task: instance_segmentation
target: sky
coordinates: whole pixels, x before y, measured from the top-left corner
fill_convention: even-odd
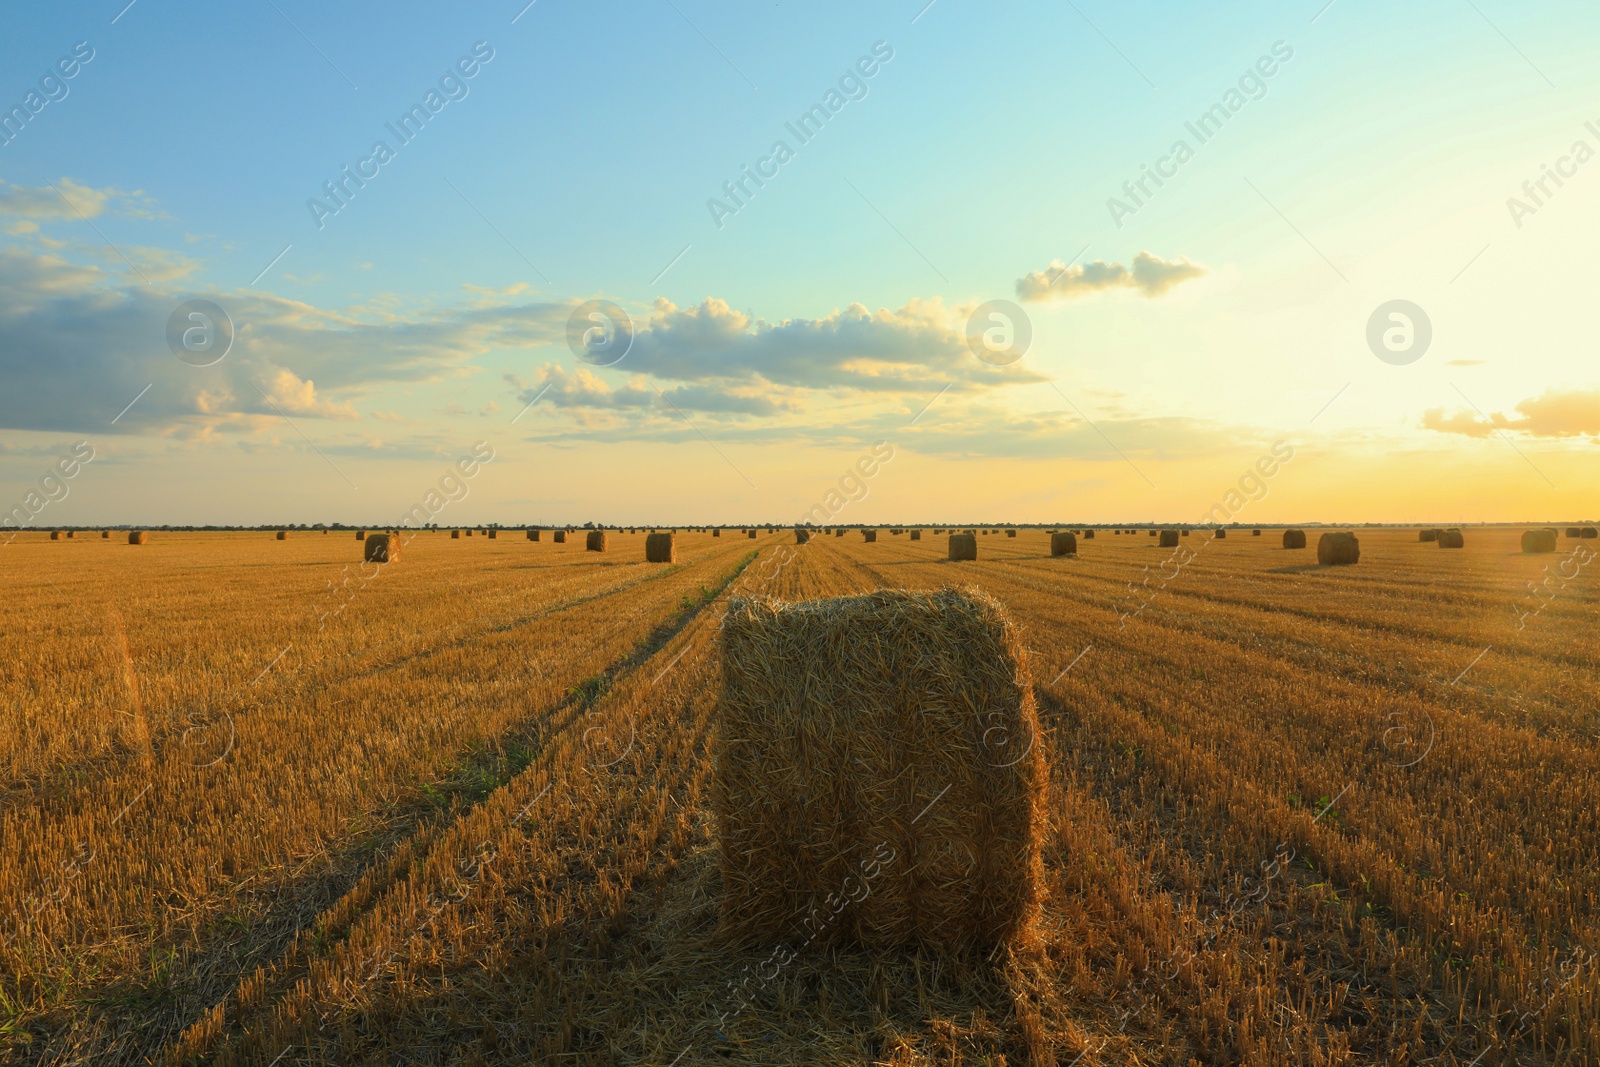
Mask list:
[[[0,44],[0,509],[8,526],[348,523],[392,526],[419,512],[438,524],[938,523],[1575,521],[1599,514],[1600,370],[1589,325],[1600,168],[1600,13],[1575,2],[1313,0],[1305,3],[719,3],[697,0],[315,3],[311,1],[70,0],[9,11]]]

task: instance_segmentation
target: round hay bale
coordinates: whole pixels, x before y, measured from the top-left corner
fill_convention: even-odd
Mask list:
[[[1214,539],[1226,539],[1227,535],[1227,529],[1218,527],[1214,533]]]
[[[1253,529],[1252,536],[1257,537],[1262,536],[1262,529]]]
[[[721,528],[716,528],[711,531],[713,537],[720,538],[722,534]]]
[[[75,539],[76,531],[68,530],[66,534],[67,539]]]
[[[754,539],[758,536],[757,531],[752,529],[752,530],[747,531],[747,537],[750,539]]]
[[[50,533],[50,540],[55,541],[63,540],[63,531],[55,530]]]
[[[883,947],[920,942],[941,951],[989,948],[1030,937],[1042,893],[1041,847],[1048,825],[1044,791],[1048,781],[1025,646],[999,602],[977,591],[944,590],[931,593],[894,591],[792,604],[766,598],[735,598],[722,625],[723,666],[712,794],[721,854],[723,931],[737,940]],[[831,906],[844,893],[850,905]]]
[[[459,539],[461,535],[461,530],[451,530],[451,539]]]
[[[846,532],[844,528],[839,528],[835,530],[835,537],[844,537]]]
[[[588,532],[586,539],[586,551],[601,552],[606,552],[608,548],[608,540],[607,533],[603,530],[593,530]]]
[[[1153,537],[1158,536],[1158,531],[1151,529],[1147,531],[1149,536]]]
[[[148,543],[148,535],[146,531],[130,531],[127,542],[131,545],[144,545]]]
[[[1188,528],[1184,528],[1180,531],[1181,535],[1186,537],[1190,535],[1190,531]]]
[[[1581,533],[1581,537],[1585,539],[1591,539],[1596,538],[1600,531],[1597,531],[1596,527],[1584,527]]]
[[[1319,540],[1317,549],[1318,563],[1326,566],[1337,565],[1353,565],[1359,561],[1359,541],[1353,533],[1345,531],[1323,533]]]
[[[364,541],[367,537],[367,531],[363,530],[358,530],[355,535],[355,539],[359,541]]]
[[[1159,531],[1159,547],[1176,547],[1179,542],[1179,531],[1172,529],[1167,529]]]
[[[1544,529],[1532,529],[1524,532],[1521,536],[1521,548],[1524,553],[1548,553],[1555,552],[1557,548],[1557,538],[1554,530]]]
[[[1082,534],[1082,537],[1086,540],[1095,538],[1096,532],[1094,529],[1085,529]]]
[[[386,564],[399,562],[401,546],[397,536],[385,533],[375,534],[366,539],[364,546],[364,561],[371,563]]]
[[[864,529],[862,532],[865,543],[875,543],[877,539],[877,530],[873,529]]]
[[[1582,534],[1581,527],[1567,527],[1565,531],[1565,536],[1568,538],[1581,538]]]
[[[1050,550],[1052,556],[1077,555],[1077,538],[1073,533],[1064,531],[1051,534]]]
[[[1009,538],[1015,538],[1017,535],[1017,531],[1014,529],[1006,529],[1006,536]]]
[[[676,563],[675,535],[671,533],[652,533],[646,536],[645,553],[647,562],[656,563]]]
[[[1437,529],[1423,529],[1418,531],[1418,542],[1436,542],[1440,531]]]
[[[487,537],[490,539],[497,539],[497,535],[498,531],[495,529],[490,529],[487,533]]]
[[[531,528],[526,530],[526,537],[529,542],[539,542],[541,537],[541,530]]]
[[[976,535],[970,533],[954,533],[949,536],[948,549],[948,558],[953,561],[977,560],[977,546]]]
[[[919,529],[910,530],[909,537],[911,541],[920,541],[922,537],[922,531]]]
[[[797,527],[794,532],[795,536],[795,543],[802,545],[809,543],[811,535],[810,531],[804,528]]]
[[[1286,529],[1282,536],[1282,547],[1286,549],[1302,549],[1307,547],[1307,538],[1303,530],[1293,529]]]
[[[110,530],[103,530],[101,535],[103,539],[110,539]]]
[[[565,543],[567,539],[567,532],[564,530],[555,530],[552,535],[552,539],[554,543]]]
[[[1438,531],[1437,542],[1440,548],[1455,549],[1464,548],[1464,536],[1461,530],[1456,529]]]
[[[276,534],[276,540],[283,541],[288,539],[288,531],[284,530],[279,530]]]

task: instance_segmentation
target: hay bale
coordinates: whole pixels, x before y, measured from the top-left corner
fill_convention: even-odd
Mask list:
[[[1418,542],[1433,542],[1437,541],[1440,531],[1437,529],[1423,529],[1418,531]]]
[[[63,540],[63,531],[55,530],[50,533],[50,540],[55,541]]]
[[[750,539],[755,539],[757,536],[757,531],[753,530],[747,531],[747,537]]]
[[[766,598],[735,598],[722,625],[723,663],[713,797],[721,848],[723,930],[741,940],[882,947],[917,942],[948,951],[1005,944],[1029,938],[1042,894],[1041,844],[1047,828],[1044,795],[1047,780],[1025,649],[999,602],[977,591],[944,590],[931,593],[894,591],[792,604]]]
[[[67,539],[75,539],[76,531],[68,530],[66,534]]]
[[[653,533],[646,536],[645,551],[647,562],[656,563],[676,563],[675,535],[671,533]]]
[[[1077,555],[1077,538],[1072,532],[1056,532],[1051,535],[1050,550],[1052,556]]]
[[[361,530],[356,532],[355,539],[359,541],[364,541],[367,537],[367,531]]]
[[[1190,531],[1188,528],[1184,528],[1180,531],[1182,536],[1186,537],[1190,535]]]
[[[1323,533],[1319,540],[1317,550],[1318,562],[1322,565],[1353,565],[1359,561],[1359,541],[1353,533],[1345,531]]]
[[[948,558],[953,561],[977,560],[977,543],[975,534],[969,533],[954,533],[949,536],[948,547]]]
[[[1095,530],[1091,529],[1085,529],[1082,535],[1085,540],[1090,539],[1094,539],[1095,535]]]
[[[1585,539],[1592,539],[1597,537],[1600,533],[1595,527],[1584,527],[1582,530],[1581,537]]]
[[[130,531],[127,542],[131,545],[144,545],[148,543],[148,535],[146,531]]]
[[[397,536],[385,533],[373,535],[366,540],[364,547],[364,562],[383,564],[399,562],[401,545]]]
[[[1582,531],[1580,527],[1567,527],[1565,531],[1565,536],[1568,538],[1582,538]]]
[[[459,539],[461,535],[461,530],[451,530],[451,539]]]
[[[554,543],[565,543],[567,538],[567,533],[563,530],[558,530],[553,532],[552,539]]]
[[[1153,537],[1157,536],[1158,531],[1151,529],[1147,531],[1148,535]]]
[[[1257,537],[1262,536],[1262,529],[1253,529],[1252,536]]]
[[[1548,553],[1555,552],[1557,548],[1557,538],[1554,530],[1546,529],[1536,529],[1525,531],[1521,536],[1521,548],[1524,553]]]
[[[1461,530],[1456,529],[1438,531],[1437,544],[1442,548],[1459,549],[1464,547],[1464,536]]]
[[[801,545],[808,544],[811,536],[810,531],[804,528],[797,527],[794,532],[795,536],[795,543]]]
[[[527,529],[526,534],[527,540],[531,542],[539,542],[541,537],[541,531],[537,529]]]
[[[1167,529],[1159,532],[1159,547],[1176,547],[1179,542],[1179,534],[1177,530],[1171,529]]]
[[[910,541],[920,541],[922,537],[922,530],[911,530],[909,534]]]
[[[288,531],[284,530],[278,530],[276,536],[276,540],[283,541],[288,539]]]
[[[874,529],[864,529],[862,532],[864,541],[868,543],[875,543],[877,539],[877,531]]]
[[[1227,535],[1227,530],[1224,528],[1217,528],[1214,533],[1214,539],[1226,539]]]
[[[835,537],[843,537],[846,532],[844,528],[839,528],[835,530]]]
[[[595,530],[588,532],[586,540],[586,551],[601,552],[607,551],[608,545],[607,533],[603,530]]]
[[[720,528],[712,529],[712,536],[718,538],[722,535],[722,531]]]
[[[110,539],[110,530],[102,530],[102,539]]]
[[[1293,529],[1286,529],[1282,536],[1282,547],[1286,549],[1302,549],[1307,547],[1307,539],[1303,530]]]
[[[490,529],[487,533],[487,537],[490,539],[497,539],[497,535],[498,531],[494,529]]]
[[[1017,531],[1014,529],[1006,529],[1006,536],[1009,538],[1015,538],[1017,535]]]

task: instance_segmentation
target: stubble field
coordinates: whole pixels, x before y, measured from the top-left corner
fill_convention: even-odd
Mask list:
[[[948,563],[942,535],[825,536],[680,534],[677,565],[645,564],[642,535],[614,534],[604,556],[506,531],[497,540],[419,533],[396,565],[365,568],[350,534],[155,534],[150,545],[29,535],[0,550],[0,593],[9,609],[0,645],[0,1060],[21,1063],[647,1063],[1135,1064],[1595,1063],[1600,1048],[1600,665],[1595,574],[1567,554],[1522,556],[1517,529],[1468,529],[1464,550],[1443,550],[1406,530],[1363,530],[1357,567],[1317,568],[1314,550],[1284,551],[1274,530],[1183,537],[1177,557],[1143,532],[1080,541],[1078,558],[1050,558],[1046,532],[980,535],[977,562]],[[950,586],[978,586],[1005,603],[1028,643],[1050,774],[1045,917],[1037,938],[988,959],[826,949],[776,961],[769,946],[731,945],[718,934],[716,827],[709,808],[721,611],[741,590],[797,598]],[[1528,591],[1564,562],[1569,578]]]

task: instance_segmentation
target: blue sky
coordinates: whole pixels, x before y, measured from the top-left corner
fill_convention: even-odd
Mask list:
[[[1582,167],[1518,228],[1505,202],[1600,120],[1593,65],[1598,19],[1576,3],[1135,4],[715,4],[690,2],[317,5],[291,0],[215,5],[142,0],[19,9],[0,43],[0,109],[10,110],[81,41],[95,54],[0,152],[0,372],[0,491],[20,499],[53,457],[90,438],[99,457],[43,523],[373,520],[404,510],[474,440],[494,441],[498,463],[450,521],[735,521],[803,513],[874,440],[894,440],[897,458],[839,521],[918,521],[974,512],[1025,520],[1192,519],[1277,439],[1296,441],[1299,459],[1242,520],[1576,517],[1593,494],[1600,393],[1582,313],[1600,167]],[[1132,266],[1138,254],[1199,269],[1169,287],[1090,283],[1070,273],[1027,308],[1035,340],[1021,364],[987,367],[960,343],[967,312],[1059,261]],[[165,312],[196,296],[222,305],[238,330],[234,350],[212,369],[178,363],[164,341]],[[639,347],[615,367],[588,368],[562,340],[571,309],[589,299],[613,300],[634,318]],[[1416,301],[1435,325],[1431,351],[1405,368],[1376,360],[1362,336],[1373,308],[1396,297]],[[395,153],[320,229],[306,203],[383,139]],[[1194,156],[1118,226],[1107,203],[1182,137]],[[707,203],[783,138],[794,155],[720,227]],[[409,144],[386,129],[475,50],[482,60]],[[1185,129],[1246,76],[1258,88],[1204,145]],[[854,95],[803,145],[786,128],[844,79]],[[152,387],[114,426],[109,419],[145,385]]]

